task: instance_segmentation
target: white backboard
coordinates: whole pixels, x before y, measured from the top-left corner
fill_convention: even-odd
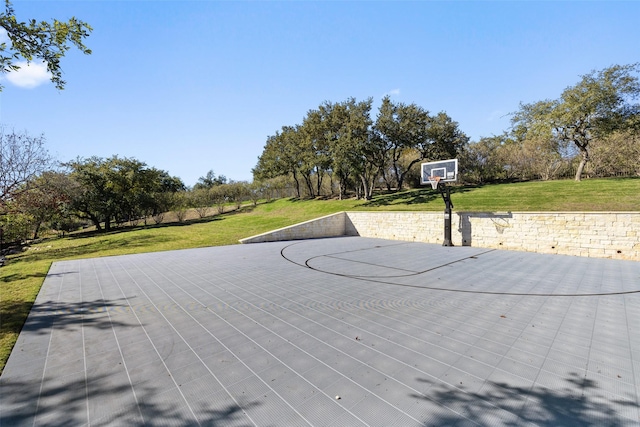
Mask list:
[[[455,182],[458,178],[458,159],[450,159],[439,161],[429,162],[421,164],[421,184],[429,184],[430,182],[429,177],[440,177],[440,182]]]

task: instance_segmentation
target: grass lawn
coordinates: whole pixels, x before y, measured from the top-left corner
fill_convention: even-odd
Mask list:
[[[451,198],[457,211],[628,211],[640,211],[640,178],[616,178],[608,179],[585,180],[581,182],[570,180],[539,182],[529,182],[476,186],[451,187]],[[372,201],[364,205],[372,208],[389,210],[429,210],[438,211],[443,209],[443,203],[439,195],[429,188],[402,192],[378,196]]]
[[[108,233],[85,232],[62,238],[46,239],[33,244],[25,252],[8,257],[7,265],[0,270],[0,373],[3,368],[52,262],[62,260],[235,244],[239,239],[333,213],[348,210],[415,210],[440,211],[445,208],[440,195],[430,188],[378,195],[372,201],[344,200],[305,200],[283,199],[251,207],[245,207],[241,211],[199,219],[195,218],[183,223],[173,223],[154,226],[117,229]],[[578,183],[572,181],[556,181],[490,185],[474,187],[451,187],[451,198],[457,211],[640,211],[640,178],[586,180]]]

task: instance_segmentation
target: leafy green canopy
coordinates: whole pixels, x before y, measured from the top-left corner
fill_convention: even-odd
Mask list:
[[[541,137],[555,140],[559,143],[575,147],[581,155],[581,161],[574,178],[579,181],[585,165],[589,160],[589,145],[594,138],[605,137],[615,132],[630,129],[640,130],[640,104],[634,102],[640,95],[640,81],[636,75],[640,70],[640,64],[615,65],[600,71],[593,71],[585,76],[574,86],[566,88],[558,99],[541,101],[530,104],[521,104],[519,111],[513,114],[512,122],[514,137],[521,139]]]
[[[61,59],[73,45],[85,54],[91,54],[91,50],[84,45],[83,41],[93,29],[88,24],[73,17],[66,22],[59,21],[55,19],[51,22],[42,21],[38,23],[34,18],[27,22],[20,22],[16,19],[14,8],[9,0],[5,0],[5,11],[0,14],[0,26],[5,30],[10,42],[10,46],[5,42],[0,44],[0,72],[5,73],[21,68],[15,63],[21,58],[29,62],[38,59],[46,62],[48,71],[52,74],[51,80],[59,90],[63,90],[66,83],[62,78],[62,72],[60,64]]]
[[[366,199],[370,199],[375,185],[382,179],[390,190],[393,185],[400,190],[414,165],[421,161],[456,157],[467,143],[468,138],[444,111],[432,116],[424,109],[414,104],[395,103],[387,96],[383,100],[375,123],[370,116],[373,98],[358,102],[353,97],[339,103],[325,102],[315,109],[308,112],[301,125],[285,126],[273,136],[269,137],[253,173],[256,180],[272,179],[279,176],[289,176],[293,179],[297,195],[301,194],[300,188],[303,184],[310,196],[321,195],[323,178],[338,179],[340,197],[350,188]]]
[[[114,156],[107,159],[92,157],[88,159],[79,159],[65,165],[71,170],[70,177],[76,184],[69,187],[69,198],[76,216],[92,221],[98,230],[102,230],[102,222],[106,230],[110,230],[112,221],[124,221],[168,211],[166,196],[170,193],[175,193],[186,189],[180,178],[172,177],[165,171],[147,167],[145,163],[133,158],[121,158]]]

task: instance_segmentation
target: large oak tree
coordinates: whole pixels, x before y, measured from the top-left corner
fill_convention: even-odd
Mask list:
[[[107,159],[92,157],[88,159],[80,159],[66,164],[70,169],[70,176],[77,184],[69,196],[73,208],[78,217],[90,220],[98,230],[110,230],[112,221],[122,221],[133,220],[146,215],[154,215],[169,207],[161,205],[165,199],[162,195],[169,193],[175,193],[185,189],[184,185],[179,178],[171,177],[167,172],[153,168],[149,168],[144,162],[131,158],[121,158],[114,156]]]
[[[617,131],[622,131],[631,127],[640,128],[640,105],[635,101],[640,94],[640,83],[636,74],[640,69],[638,63],[629,65],[615,65],[600,71],[595,71],[583,76],[577,84],[566,88],[558,99],[541,101],[530,104],[521,104],[519,110],[514,113],[512,120],[513,131],[516,137],[523,139],[528,138],[542,138],[555,139],[558,143],[573,146],[579,151],[580,162],[575,175],[575,180],[580,181],[586,164],[589,160],[590,143],[597,138],[603,138]]]

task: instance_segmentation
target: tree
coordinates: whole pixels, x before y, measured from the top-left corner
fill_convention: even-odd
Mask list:
[[[580,82],[565,89],[558,100],[546,100],[531,104],[521,104],[519,110],[513,114],[512,129],[516,136],[522,139],[531,137],[542,138],[552,138],[562,144],[575,146],[580,156],[580,161],[574,180],[580,181],[585,167],[589,159],[590,143],[596,138],[603,138],[615,132],[631,128],[640,129],[640,104],[632,102],[640,95],[640,83],[637,76],[632,75],[640,70],[638,63],[624,66],[617,65],[582,76]]]
[[[189,194],[190,201],[190,205],[195,209],[197,213],[200,218],[205,218],[208,214],[210,208],[212,204],[211,189],[207,188],[194,188]]]
[[[603,139],[597,139],[592,142],[592,148],[590,152],[590,172],[594,175],[599,177],[620,176],[640,176],[640,132],[633,132],[628,130],[623,132],[617,132]]]
[[[389,179],[386,174],[389,167],[395,179],[397,189],[401,190],[408,169],[403,168],[400,160],[407,150],[416,148],[427,140],[427,130],[430,117],[427,111],[415,104],[406,105],[401,103],[394,104],[387,95],[381,104],[374,128],[377,138],[380,142],[381,157],[385,161],[380,166],[388,188],[390,189]]]
[[[209,170],[205,176],[199,178],[197,183],[194,186],[194,190],[201,189],[210,189],[218,185],[222,185],[227,183],[227,178],[223,175],[216,176],[213,170]]]
[[[468,145],[469,137],[459,129],[459,124],[444,112],[440,112],[435,116],[431,117],[428,123],[427,134],[427,138],[419,142],[417,147],[421,157],[419,161],[424,160],[432,161],[453,158],[457,157],[464,149]]]
[[[264,195],[264,184],[256,181],[252,181],[252,182],[247,184],[248,196],[252,203],[254,207],[257,206],[258,202]]]
[[[0,128],[0,211],[6,210],[6,203],[20,192],[26,190],[27,186],[25,184],[50,167],[52,160],[44,145],[45,141],[44,136],[32,137],[25,133],[18,133],[14,131],[5,134],[4,128]]]
[[[483,137],[477,142],[468,144],[460,159],[460,166],[463,179],[468,182],[482,183],[503,179],[505,171],[504,164],[500,155],[507,136],[506,134],[501,136]]]
[[[71,176],[77,184],[70,196],[76,215],[81,218],[90,220],[98,230],[102,230],[103,221],[106,230],[110,230],[112,221],[121,202],[122,197],[115,189],[110,177],[112,170],[110,163],[114,163],[113,161],[95,157],[84,160],[79,159],[68,164],[71,170]]]
[[[68,185],[68,176],[64,173],[52,171],[47,171],[27,183],[26,189],[18,194],[15,199],[15,210],[31,218],[33,225],[33,239],[37,239],[42,224],[46,222],[51,222],[62,217],[66,206],[70,201],[66,189]]]
[[[92,29],[88,24],[73,17],[66,22],[59,21],[55,19],[51,22],[31,20],[27,23],[18,21],[10,0],[5,0],[5,11],[0,14],[0,26],[5,30],[11,44],[10,47],[5,43],[0,44],[0,72],[5,73],[19,69],[18,61],[21,57],[28,62],[38,59],[45,62],[48,70],[51,74],[51,80],[59,90],[63,90],[66,83],[62,78],[62,70],[60,64],[60,60],[73,45],[85,54],[91,54],[91,50],[85,46],[83,40],[88,37]]]
[[[357,102],[353,97],[342,103],[323,102],[317,109],[309,110],[301,125],[285,126],[273,136],[269,137],[257,165],[253,170],[255,181],[266,182],[280,176],[289,176],[293,179],[297,198],[302,196],[301,187],[303,183],[307,194],[312,197],[323,194],[327,186],[325,178],[330,177],[330,193],[333,193],[334,177],[337,177],[341,196],[345,191],[348,184],[353,185],[365,171],[361,164],[357,172],[355,168],[358,163],[366,162],[363,152],[364,146],[370,142],[370,131],[371,121],[369,116],[372,100]]]
[[[210,190],[210,194],[213,202],[216,206],[218,214],[223,214],[225,210],[225,206],[228,199],[228,189],[226,185],[223,185],[214,187]]]
[[[175,215],[177,220],[181,223],[185,221],[188,213],[189,206],[188,194],[184,191],[180,191],[171,194],[171,206]]]
[[[66,164],[71,170],[71,177],[77,184],[70,195],[72,205],[78,217],[90,220],[98,230],[102,230],[102,222],[106,231],[110,230],[112,221],[123,222],[136,219],[141,216],[155,215],[165,209],[168,198],[160,196],[167,192],[173,194],[184,190],[184,184],[177,178],[169,176],[167,172],[152,168],[148,168],[146,164],[136,159],[120,158],[115,156],[107,159],[93,157],[85,160],[81,159]]]
[[[285,175],[281,175],[276,177],[260,180],[254,179],[253,183],[255,183],[257,196],[265,198],[268,203],[274,199],[290,196],[292,197],[294,190],[291,176]]]
[[[375,131],[382,143],[381,147],[383,157],[387,159],[383,171],[384,175],[388,164],[396,180],[398,190],[402,189],[405,178],[415,164],[424,160],[438,160],[457,157],[469,139],[458,127],[458,123],[452,120],[445,112],[441,112],[434,116],[430,116],[428,112],[416,104],[393,104],[387,96],[383,101],[375,125]]]
[[[299,141],[302,153],[299,171],[305,181],[310,196],[313,197],[321,194],[323,180],[326,175],[331,173],[331,162],[330,145],[336,133],[336,123],[333,122],[331,115],[335,108],[333,103],[327,101],[320,105],[318,109],[308,111],[307,115],[298,130],[301,137]],[[312,179],[315,178],[315,188]]]
[[[458,128],[458,124],[443,112],[431,118],[427,111],[416,105],[394,104],[387,96],[383,101],[374,127],[370,115],[372,98],[358,103],[353,97],[342,103],[323,102],[316,110],[310,110],[300,126],[284,126],[281,131],[269,137],[257,165],[253,170],[255,180],[262,181],[281,176],[291,176],[294,181],[297,194],[300,198],[300,184],[303,180],[310,196],[320,195],[323,189],[323,178],[329,175],[331,182],[330,193],[334,190],[334,178],[338,179],[340,198],[346,191],[348,186],[353,186],[359,195],[370,198],[373,188],[381,173],[389,189],[391,181],[388,175],[393,174],[399,190],[412,166],[421,160],[455,157],[469,140]]]
[[[373,153],[372,146],[373,141],[371,131],[372,121],[370,117],[370,112],[373,99],[370,98],[364,101],[358,102],[353,97],[342,103],[335,104],[331,112],[332,134],[330,142],[330,149],[333,173],[339,178],[339,196],[341,200],[350,185],[361,188],[364,199],[370,199],[375,177],[379,168],[372,162]]]
[[[272,136],[268,137],[267,142],[255,168],[252,170],[254,179],[260,181],[267,180],[281,176],[286,176],[291,175],[294,181],[296,193],[297,197],[301,197],[300,180],[301,171],[304,165],[304,148],[301,140],[302,136],[298,126],[283,126],[281,131]]]

